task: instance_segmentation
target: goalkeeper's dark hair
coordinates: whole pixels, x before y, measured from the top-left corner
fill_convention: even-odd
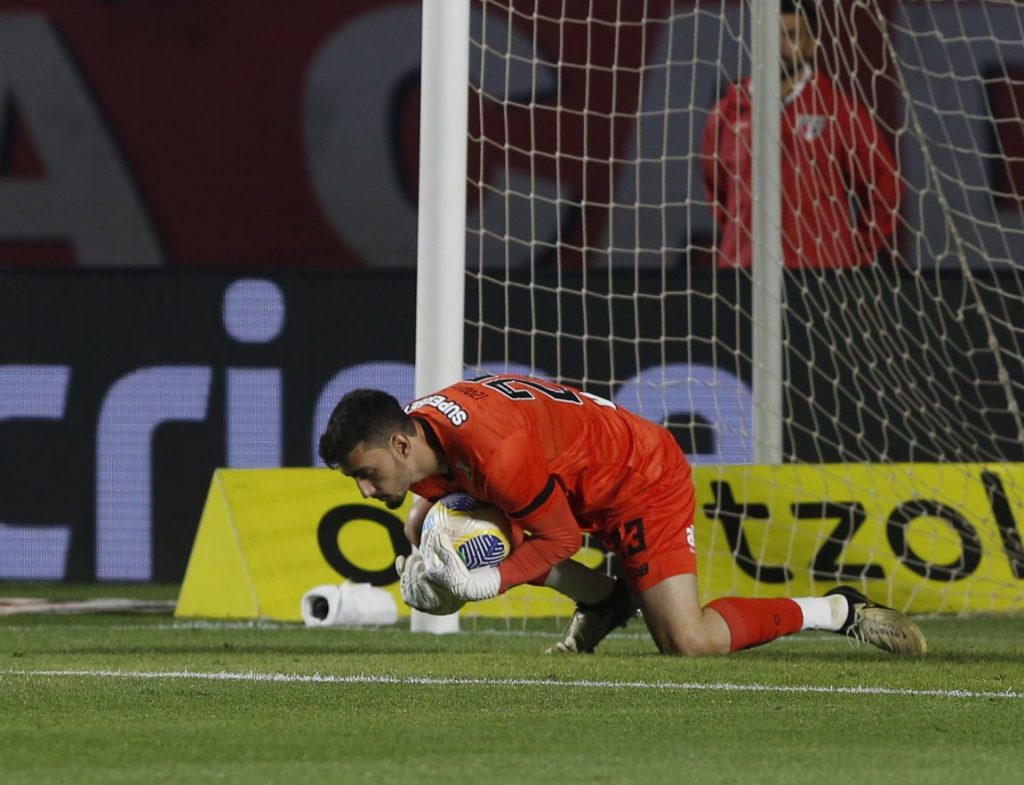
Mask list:
[[[802,14],[806,20],[810,31],[815,38],[818,36],[818,23],[817,0],[780,0],[780,14]]]
[[[325,431],[320,437],[318,450],[321,458],[327,466],[338,468],[350,452],[361,443],[370,448],[383,447],[395,432],[402,432],[411,436],[416,433],[414,422],[394,397],[380,390],[356,389],[343,396],[331,414]]]

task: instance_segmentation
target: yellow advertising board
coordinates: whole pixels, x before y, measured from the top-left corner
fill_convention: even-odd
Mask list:
[[[697,505],[695,526],[702,596],[802,596],[818,594],[840,583],[856,585],[881,601],[912,612],[1024,611],[1024,557],[1019,522],[1024,520],[1024,465],[948,464],[830,464],[822,465],[699,467],[694,470]],[[361,498],[353,483],[328,469],[221,470],[214,473],[176,610],[178,617],[251,618],[298,621],[300,596],[313,586],[347,580],[371,583],[391,591],[404,615],[393,564],[396,553],[407,549],[402,532],[405,508],[391,512],[377,502]],[[522,585],[499,598],[467,606],[466,613],[493,617],[569,616],[573,605],[549,589]],[[576,557],[594,567],[603,563],[604,553],[588,547]]]
[[[1024,464],[825,464],[809,465],[703,467],[693,471],[697,498],[696,529],[702,597],[710,598],[728,593],[744,596],[814,596],[840,583],[859,587],[876,600],[913,613],[1024,611],[1024,549],[1021,542],[1021,526],[1024,522]]]
[[[261,619],[301,621],[300,597],[314,586],[351,580],[379,585],[392,593],[403,616],[410,612],[401,599],[394,564],[397,551],[408,551],[402,530],[407,506],[393,512],[374,500],[362,499],[353,482],[328,469],[275,469],[243,470],[221,469],[214,473],[176,608],[177,617]],[[515,588],[502,597],[468,606],[467,613],[490,617],[569,616],[574,605],[549,588],[524,586]],[[576,557],[594,567],[601,563],[605,555],[589,548]]]

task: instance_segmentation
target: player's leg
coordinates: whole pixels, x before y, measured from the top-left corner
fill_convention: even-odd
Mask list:
[[[653,639],[663,653],[682,655],[722,654],[761,645],[783,636],[809,629],[832,631],[896,654],[922,655],[928,650],[926,640],[917,625],[902,613],[873,602],[855,590],[843,587],[831,591],[824,597],[754,599],[733,597],[722,598],[700,607],[696,574],[682,574],[664,580],[639,594],[644,617]]]
[[[657,494],[648,494],[644,516],[611,522],[608,533],[623,563],[629,583],[639,597],[647,625],[660,651],[672,654],[716,654],[750,648],[805,629],[830,630],[894,653],[921,654],[926,650],[925,638],[910,619],[894,610],[872,602],[852,589],[840,588],[823,597],[761,599],[726,597],[701,606],[696,575],[697,567],[693,524],[695,503],[691,484],[687,482],[665,483]],[[688,480],[689,472],[684,461],[676,474]]]
[[[691,573],[674,575],[662,580],[639,594],[639,598],[644,620],[655,643],[662,653],[678,655],[696,655],[723,654],[729,652],[732,638],[729,627],[722,615],[709,608],[701,608],[696,575]]]
[[[547,654],[576,653],[593,653],[596,646],[614,629],[625,626],[638,612],[627,584],[604,573],[572,560],[568,560],[554,567],[544,581],[544,585],[555,589],[564,595],[576,601],[577,605],[561,640],[546,650]]]
[[[553,589],[576,602],[591,605],[600,603],[611,595],[617,584],[616,578],[602,571],[590,568],[580,562],[570,559],[552,567],[550,571],[543,581],[543,585]]]
[[[668,654],[696,655],[725,653],[760,645],[785,635],[809,629],[832,631],[896,654],[925,654],[928,645],[919,628],[903,614],[879,604],[852,589],[841,587],[822,597],[753,599],[733,597],[721,598],[701,608],[696,577],[684,551],[655,565],[656,574],[682,570],[649,586],[641,576],[640,583],[647,587],[639,594],[646,624],[659,650]],[[577,607],[563,636],[547,653],[590,653],[612,630],[624,626],[637,614],[632,595],[625,583],[572,560],[555,567],[543,583],[578,601]]]
[[[669,501],[664,504],[651,506],[650,514],[624,522],[619,552],[627,575],[639,597],[645,621],[656,644],[663,653],[678,655],[722,654],[757,645],[803,629],[803,613],[800,605],[789,599],[758,599],[724,598],[702,607],[699,596],[692,505],[689,501],[674,505]],[[827,608],[829,601],[822,599],[818,603]]]
[[[784,598],[747,598],[729,597],[716,600],[702,607],[700,603],[696,574],[679,574],[663,580],[640,594],[643,615],[653,639],[663,653],[689,655],[723,654],[764,644],[777,638],[810,628],[839,630],[847,615],[846,603],[837,598],[806,598],[799,600]],[[805,617],[804,607],[810,612]]]

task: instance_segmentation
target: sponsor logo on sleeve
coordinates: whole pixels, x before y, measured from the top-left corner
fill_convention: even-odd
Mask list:
[[[405,407],[406,413],[412,413],[423,407],[431,407],[436,409],[447,417],[454,427],[458,427],[464,424],[469,418],[469,414],[457,403],[441,395],[432,395],[412,402]]]

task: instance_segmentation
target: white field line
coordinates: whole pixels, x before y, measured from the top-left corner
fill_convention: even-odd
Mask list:
[[[954,698],[959,699],[1003,699],[1024,700],[1024,692],[1015,690],[998,691],[936,690],[858,686],[849,687],[805,685],[780,685],[723,683],[568,680],[541,679],[448,678],[362,674],[349,675],[236,672],[76,670],[8,670],[0,670],[0,682],[6,677],[52,677],[127,679],[172,679],[233,682],[321,684],[374,684],[408,686],[534,687],[582,689],[739,692]]]

